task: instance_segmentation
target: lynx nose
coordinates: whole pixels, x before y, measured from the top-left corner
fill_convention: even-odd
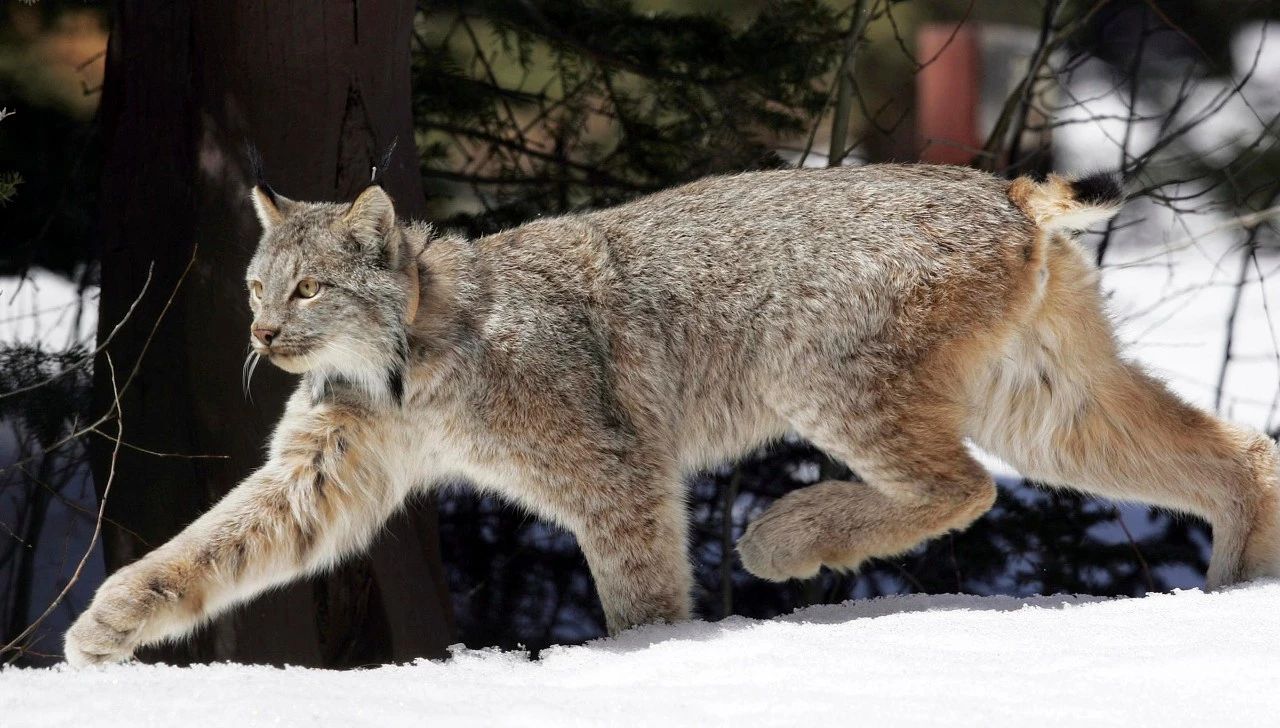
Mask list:
[[[252,328],[252,335],[265,346],[270,346],[273,339],[277,337],[279,333],[279,327],[274,327],[256,326]]]

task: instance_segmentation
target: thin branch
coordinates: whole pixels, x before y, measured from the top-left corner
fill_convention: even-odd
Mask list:
[[[166,458],[195,459],[230,459],[231,456],[218,454],[189,454],[160,452],[152,450],[126,442],[120,441],[115,437],[107,433],[102,431],[96,427],[91,427],[88,432],[99,435],[108,440],[124,446],[132,450],[157,457]]]

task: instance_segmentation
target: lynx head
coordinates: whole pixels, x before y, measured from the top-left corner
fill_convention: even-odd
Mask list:
[[[378,402],[397,402],[402,395],[407,353],[406,330],[416,312],[418,293],[417,265],[402,226],[397,221],[392,201],[380,185],[370,185],[350,204],[299,202],[280,196],[263,182],[253,188],[251,197],[264,232],[245,276],[254,319],[250,327],[251,360],[256,366],[255,354],[292,373],[307,373],[314,399],[319,399],[336,384],[350,385]],[[250,361],[245,364],[251,377]]]

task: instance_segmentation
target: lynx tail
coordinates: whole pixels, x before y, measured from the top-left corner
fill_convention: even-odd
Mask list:
[[[1051,174],[1041,183],[1029,177],[1019,177],[1011,183],[1008,191],[1009,199],[1042,228],[1049,231],[1068,230],[1080,230],[1113,217],[1119,210],[1124,201],[1124,195],[1119,177],[1111,173],[1097,173],[1074,180]]]

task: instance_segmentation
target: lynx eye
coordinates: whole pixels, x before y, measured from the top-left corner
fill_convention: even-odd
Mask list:
[[[257,280],[250,281],[250,287],[251,293],[255,299],[261,299],[263,291],[263,284]]]
[[[296,291],[298,296],[305,299],[309,299],[314,297],[320,292],[320,283],[313,278],[305,278],[298,282]]]

